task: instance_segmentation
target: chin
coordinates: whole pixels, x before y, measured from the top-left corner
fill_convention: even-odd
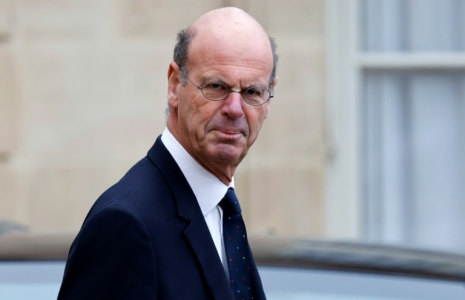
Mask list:
[[[232,145],[217,145],[214,147],[215,148],[210,150],[209,157],[214,160],[219,162],[228,163],[232,165],[237,165],[242,160],[245,155],[247,151],[244,151],[244,149],[236,147]]]

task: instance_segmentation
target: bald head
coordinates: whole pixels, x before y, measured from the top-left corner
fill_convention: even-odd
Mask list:
[[[276,69],[278,58],[276,47],[273,39],[268,36],[262,26],[252,17],[241,9],[233,7],[227,7],[214,10],[205,14],[195,21],[192,26],[179,32],[178,39],[174,52],[174,60],[181,69],[181,75],[184,82],[187,80],[188,68],[188,57],[192,50],[196,51],[200,48],[208,49],[213,46],[217,46],[221,43],[222,49],[233,49],[237,52],[246,51],[246,52],[255,51],[256,55],[260,57],[268,57],[272,65],[272,68],[269,80],[270,87],[276,78]],[[190,62],[191,64],[196,62]]]
[[[226,21],[229,19],[236,19],[239,21],[244,20],[248,20],[255,23],[261,27],[256,20],[240,8],[232,7],[222,7],[224,8],[219,8],[208,12],[203,15],[196,20],[192,26],[194,27],[198,24],[211,21],[216,22],[222,19]]]
[[[195,21],[191,28],[195,30],[201,30],[209,32],[209,34],[213,34],[217,33],[221,34],[226,32],[230,34],[236,34],[234,33],[242,34],[248,31],[257,31],[262,35],[266,36],[265,30],[262,27],[255,19],[241,9],[233,7],[225,7],[227,8],[222,8],[211,11],[205,14]]]

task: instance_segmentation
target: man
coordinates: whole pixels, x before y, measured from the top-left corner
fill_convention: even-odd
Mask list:
[[[256,267],[247,241],[239,206],[234,193],[233,176],[237,167],[256,139],[269,110],[269,102],[277,81],[275,74],[277,59],[275,45],[262,28],[251,16],[236,8],[222,8],[208,13],[197,20],[190,28],[179,33],[173,61],[168,69],[168,115],[167,128],[145,157],[138,163],[116,184],[104,193],[94,204],[70,250],[59,299],[213,299],[222,300],[245,299],[266,300]]]

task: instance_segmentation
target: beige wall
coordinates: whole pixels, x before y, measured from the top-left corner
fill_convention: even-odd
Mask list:
[[[323,0],[294,1],[291,6],[285,0],[227,1],[211,1],[165,0],[161,1],[137,0],[37,0],[33,1],[3,0],[0,8],[0,218],[21,222],[36,230],[74,230],[79,228],[90,206],[103,191],[118,180],[136,161],[142,158],[165,126],[166,88],[166,71],[171,58],[177,30],[187,26],[207,10],[226,5],[237,5],[250,12],[276,38],[281,59],[278,71],[280,78],[271,107],[271,111],[258,140],[236,173],[236,184],[249,231],[256,233],[320,236],[324,233],[323,181],[324,177],[323,129],[325,48]]]

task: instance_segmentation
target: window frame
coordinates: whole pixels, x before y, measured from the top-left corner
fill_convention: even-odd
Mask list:
[[[362,29],[361,0],[326,0],[325,4],[326,18],[327,53],[326,64],[327,68],[326,83],[327,100],[326,109],[326,134],[325,147],[327,160],[325,188],[326,194],[326,237],[336,239],[357,239],[366,238],[367,216],[366,201],[363,196],[363,144],[364,140],[363,131],[363,100],[362,96],[363,86],[363,75],[365,71],[406,70],[465,70],[465,53],[457,52],[394,52],[386,53],[364,52],[362,48]]]

